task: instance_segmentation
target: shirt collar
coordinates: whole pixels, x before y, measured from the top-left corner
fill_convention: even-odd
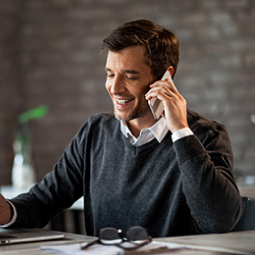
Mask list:
[[[166,135],[168,131],[167,124],[166,126],[166,121],[162,116],[154,125],[146,129],[144,129],[150,131],[157,140],[159,143],[163,140]],[[125,137],[129,138],[130,137],[134,137],[130,130],[129,129],[126,125],[124,125],[122,121],[120,121],[121,125],[120,127],[122,132],[123,133]]]
[[[164,138],[169,130],[168,130],[165,118],[161,117],[153,126],[148,129],[153,133],[153,134],[158,141],[160,143]]]

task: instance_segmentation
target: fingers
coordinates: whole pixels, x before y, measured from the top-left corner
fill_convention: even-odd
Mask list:
[[[166,99],[166,95],[168,97],[172,97],[179,94],[179,93],[174,84],[167,79],[166,81],[161,81],[163,80],[157,81],[149,86],[151,89],[145,94],[145,98],[148,100],[149,100],[154,97],[156,97],[161,100],[162,100]]]
[[[159,86],[163,86],[161,85],[168,87],[171,91],[175,92],[179,92],[178,91],[174,84],[172,80],[171,81],[168,79],[164,80],[166,81],[161,80],[157,81],[150,85],[151,88],[157,87]]]

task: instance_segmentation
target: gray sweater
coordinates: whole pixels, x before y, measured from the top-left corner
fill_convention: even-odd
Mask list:
[[[86,231],[88,235],[97,235],[101,227],[112,226],[120,228],[125,232],[130,226],[143,225],[153,237],[159,237],[203,233],[226,232],[231,230],[239,219],[243,211],[243,204],[234,180],[232,168],[232,151],[228,135],[223,126],[207,119],[193,112],[188,111],[188,123],[195,135],[182,138],[173,144],[170,131],[160,144],[155,139],[139,147],[132,146],[120,130],[120,122],[112,115],[101,114],[90,118],[79,131],[65,151],[53,171],[46,175],[42,181],[31,189],[29,193],[21,195],[11,200],[17,208],[18,218],[12,227],[43,227],[51,218],[64,209],[70,207],[79,197],[84,196],[84,210]]]

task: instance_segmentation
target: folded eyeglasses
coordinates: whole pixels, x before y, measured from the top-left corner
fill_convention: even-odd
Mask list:
[[[89,243],[81,246],[81,249],[84,250],[88,248],[93,245],[97,244],[110,245],[114,245],[125,250],[132,250],[137,249],[151,242],[153,240],[152,239],[148,234],[146,229],[140,226],[132,226],[127,232],[125,237],[122,236],[122,230],[114,227],[110,227],[102,228],[100,231],[99,235],[99,239]],[[131,246],[124,246],[123,244],[124,242],[128,242],[134,245]]]

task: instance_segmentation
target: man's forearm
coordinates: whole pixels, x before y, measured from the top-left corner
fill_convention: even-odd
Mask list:
[[[230,159],[231,157],[230,152],[218,149],[207,153],[196,137],[188,137],[188,138],[177,141],[175,145],[182,174],[183,191],[185,195],[193,217],[195,218],[200,228],[205,232],[226,232],[232,229],[242,213],[242,201],[234,181]]]

